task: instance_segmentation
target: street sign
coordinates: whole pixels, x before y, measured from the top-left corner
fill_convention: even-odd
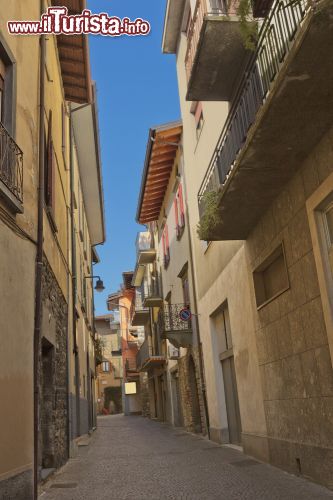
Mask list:
[[[187,322],[191,320],[192,314],[190,310],[186,308],[184,308],[179,312],[179,316],[182,321]]]

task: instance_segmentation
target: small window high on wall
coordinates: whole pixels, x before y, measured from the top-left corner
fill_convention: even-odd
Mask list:
[[[170,260],[170,256],[169,239],[168,228],[167,224],[165,224],[162,235],[162,242],[164,258],[164,267],[167,268],[169,264]]]
[[[185,214],[184,207],[183,192],[182,185],[181,183],[178,187],[177,193],[174,200],[175,221],[176,223],[176,231],[177,239],[180,239],[183,233],[185,225]]]
[[[255,270],[253,273],[255,291],[257,307],[261,307],[278,296],[289,288],[289,281],[287,269],[283,244],[281,243]]]

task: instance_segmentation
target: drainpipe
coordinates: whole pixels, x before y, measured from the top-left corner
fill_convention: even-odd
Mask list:
[[[70,103],[70,115],[69,119],[70,137],[70,202],[71,224],[71,241],[72,263],[72,324],[73,346],[73,351],[75,363],[75,384],[76,406],[76,437],[80,436],[80,377],[79,352],[77,342],[76,319],[76,307],[77,285],[77,274],[75,228],[74,201],[74,165],[73,150],[74,144],[73,137],[72,108]]]
[[[190,260],[191,272],[192,276],[193,296],[194,305],[196,314],[194,315],[198,340],[199,354],[200,375],[202,391],[204,406],[205,410],[206,424],[208,437],[210,440],[210,431],[209,414],[207,398],[204,367],[202,345],[198,318],[198,314],[197,297],[195,279],[193,258],[192,241],[190,226],[189,212],[188,208],[186,188],[185,169],[183,169],[184,183],[186,215],[189,244]],[[181,149],[183,152],[183,147],[181,144]]]
[[[33,499],[37,500],[38,494],[38,466],[39,420],[39,361],[41,332],[42,300],[42,284],[43,262],[43,220],[44,198],[44,176],[45,178],[44,167],[45,150],[44,141],[44,117],[45,95],[45,35],[40,35],[40,66],[39,70],[40,74],[39,91],[40,89],[39,100],[39,165],[38,188],[38,204],[37,227],[37,245],[36,260],[35,283],[35,305],[34,328],[33,351],[33,386],[34,390],[33,415],[34,454],[33,459]],[[42,16],[43,10],[43,0],[41,0],[40,8]]]

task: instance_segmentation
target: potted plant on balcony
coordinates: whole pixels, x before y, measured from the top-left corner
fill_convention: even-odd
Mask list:
[[[216,231],[222,221],[221,214],[219,207],[219,193],[216,191],[208,191],[203,195],[202,202],[204,209],[203,214],[197,226],[197,233],[200,240],[209,241],[215,239],[214,234],[216,234]]]
[[[237,9],[237,14],[239,18],[239,27],[245,48],[249,50],[254,51],[255,50],[258,36],[258,25],[254,17],[254,0],[240,0]]]

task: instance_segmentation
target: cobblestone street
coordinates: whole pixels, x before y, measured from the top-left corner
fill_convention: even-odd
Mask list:
[[[140,417],[125,417],[121,415],[99,418],[98,429],[93,436],[89,446],[80,447],[79,456],[71,461],[50,480],[40,498],[44,500],[63,500],[158,499],[271,499],[300,499],[307,500],[333,498],[333,493],[317,485],[256,461],[235,449],[220,446],[200,437],[189,434],[184,431]]]

